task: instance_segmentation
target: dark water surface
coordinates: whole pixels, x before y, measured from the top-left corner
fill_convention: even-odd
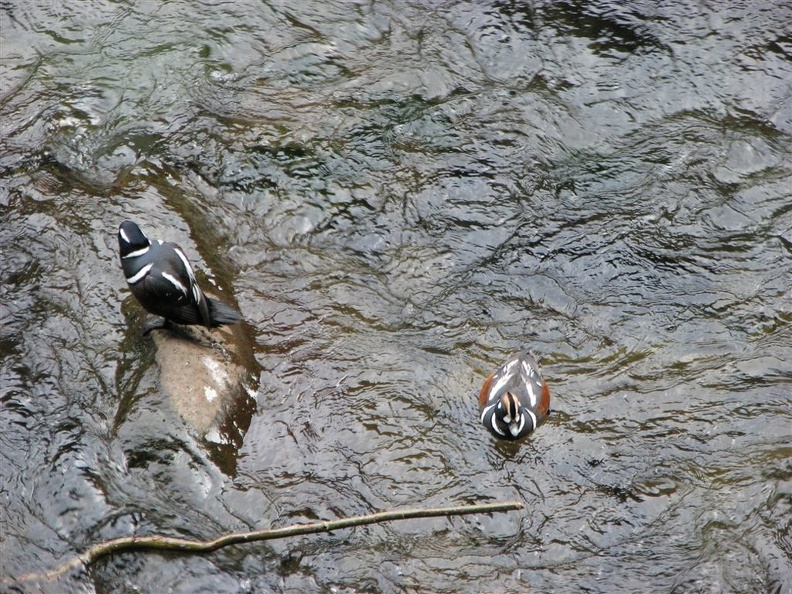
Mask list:
[[[2,587],[33,592],[791,592],[792,577],[792,4],[782,2],[655,3],[517,2],[22,2],[0,2],[0,579],[51,569],[104,538],[155,533],[195,538],[410,506],[523,500],[525,512],[399,523],[226,549],[204,557],[124,553],[58,579]],[[177,240],[213,284],[244,313],[257,366],[255,410],[232,464],[220,463],[162,395],[151,339],[140,336],[140,310],[130,297],[117,262],[115,228],[125,217],[137,220],[151,236]],[[554,413],[539,431],[517,447],[495,443],[478,423],[475,395],[484,379],[510,352],[525,345],[537,352],[554,393]]]

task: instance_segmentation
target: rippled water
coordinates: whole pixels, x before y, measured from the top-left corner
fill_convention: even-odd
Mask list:
[[[398,507],[520,499],[527,505],[521,513],[392,524],[228,549],[203,557],[125,553],[59,579],[7,586],[16,591],[89,592],[787,592],[792,590],[792,61],[792,8],[784,3],[697,3],[470,2],[95,2],[6,2],[0,4],[0,319],[0,577],[50,569],[100,540],[136,533],[211,538],[221,533],[341,517]],[[152,342],[139,334],[140,309],[132,302],[117,263],[115,229],[124,218],[136,219],[153,236],[175,240],[244,314],[258,369],[255,413],[232,465],[220,464],[206,443],[174,413],[159,387]],[[517,446],[495,443],[478,423],[475,396],[484,378],[512,351],[527,345],[537,352],[554,395],[553,416],[535,435]]]

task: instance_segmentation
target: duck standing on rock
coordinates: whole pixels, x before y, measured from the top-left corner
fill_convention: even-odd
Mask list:
[[[211,329],[241,321],[241,314],[226,304],[206,296],[198,285],[191,265],[183,251],[177,244],[159,240],[151,242],[133,221],[125,221],[119,226],[118,237],[121,263],[124,274],[132,293],[146,311],[165,319],[165,325],[169,322],[186,325],[201,325]]]

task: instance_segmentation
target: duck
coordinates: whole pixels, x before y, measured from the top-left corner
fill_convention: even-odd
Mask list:
[[[528,351],[521,351],[512,355],[485,380],[479,395],[480,419],[483,425],[497,438],[514,441],[523,438],[535,430],[546,418],[550,412],[550,390],[541,373],[540,367],[535,357]]]
[[[131,292],[144,309],[150,313],[165,319],[161,327],[171,323],[186,325],[200,325],[211,329],[241,321],[242,317],[237,310],[220,301],[206,296],[198,284],[191,264],[183,251],[176,243],[149,240],[137,223],[125,219],[118,228],[119,252],[122,270]]]

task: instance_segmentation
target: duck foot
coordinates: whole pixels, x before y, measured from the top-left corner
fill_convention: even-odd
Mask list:
[[[146,321],[143,326],[143,330],[142,335],[147,336],[151,331],[156,330],[169,328],[170,325],[167,319],[159,317],[151,318]]]

